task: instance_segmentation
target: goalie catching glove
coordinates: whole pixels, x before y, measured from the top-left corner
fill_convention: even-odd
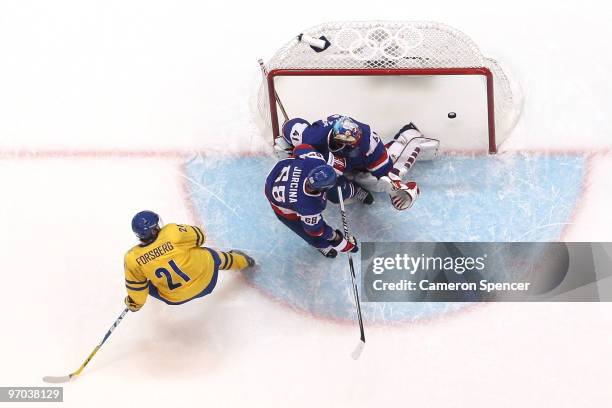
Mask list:
[[[383,176],[380,180],[387,183],[387,192],[388,192],[393,206],[398,210],[405,210],[410,208],[418,197],[420,192],[416,182],[411,182],[403,183],[400,177],[390,171],[387,176]]]

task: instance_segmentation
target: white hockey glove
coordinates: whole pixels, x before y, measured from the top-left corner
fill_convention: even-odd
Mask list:
[[[399,177],[390,171],[387,176],[383,176],[380,180],[387,183],[387,192],[388,192],[393,206],[398,210],[405,210],[410,208],[418,197],[420,193],[418,186],[415,182],[411,182],[403,183]]]
[[[274,146],[274,151],[279,160],[282,160],[291,156],[292,155],[294,146],[288,143],[282,136],[275,137]]]

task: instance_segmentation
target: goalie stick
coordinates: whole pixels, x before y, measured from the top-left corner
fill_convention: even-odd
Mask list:
[[[358,291],[356,283],[356,278],[352,256],[351,252],[346,252],[348,256],[349,266],[351,277],[352,286],[356,307],[360,331],[360,340],[355,350],[351,353],[351,357],[355,360],[359,358],[365,346],[365,335]],[[348,237],[349,233],[345,208],[341,187],[338,185],[338,191],[343,227],[345,236]]]
[[[74,377],[79,375],[110,336],[114,330],[122,320],[130,309],[125,308],[119,317],[115,321],[102,340],[95,348],[90,354],[78,370],[65,376],[47,376],[43,377],[43,381],[50,383],[64,383],[70,381]]]
[[[289,120],[289,117],[287,113],[277,92],[275,90],[274,92],[274,96],[278,105],[279,106],[285,122]],[[267,82],[268,75],[268,71],[262,59],[259,59],[258,62],[262,71],[262,72],[264,79],[264,83]]]

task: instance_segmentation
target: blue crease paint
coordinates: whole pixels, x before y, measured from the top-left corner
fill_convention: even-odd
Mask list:
[[[347,207],[350,230],[360,241],[558,241],[580,198],[586,159],[582,156],[560,155],[498,155],[494,156],[445,156],[430,162],[418,162],[411,172],[411,178],[420,185],[421,196],[412,209],[401,213],[393,209],[386,194],[376,194],[376,203],[370,207],[354,204]],[[219,246],[248,250],[262,266],[258,273],[245,273],[245,278],[272,297],[319,317],[340,320],[353,320],[355,312],[349,286],[346,257],[330,260],[322,257],[276,219],[263,194],[264,180],[275,161],[268,157],[238,157],[216,158],[198,157],[186,164],[189,195],[208,234]],[[366,323],[413,321],[442,315],[466,305],[443,303],[365,303],[362,308]],[[336,227],[341,225],[339,210],[330,202],[324,216],[329,224]]]

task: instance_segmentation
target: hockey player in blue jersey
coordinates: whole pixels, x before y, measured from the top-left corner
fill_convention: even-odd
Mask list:
[[[337,186],[341,187],[343,198],[368,204],[373,203],[373,198],[369,192],[338,173],[342,172],[333,167],[333,156],[325,157],[311,146],[303,144],[295,147],[291,157],[281,160],[276,164],[267,177],[265,187],[265,194],[278,219],[289,228],[308,243],[316,248],[324,255],[331,258],[336,257],[339,252],[358,252],[357,240],[352,236],[345,236],[338,230],[331,227],[325,222],[322,213],[326,207],[328,200],[334,203],[339,203]]]
[[[419,130],[411,123],[403,127],[395,136],[393,141],[386,146],[376,133],[371,130],[370,126],[347,116],[333,115],[324,120],[320,120],[311,124],[302,118],[289,119],[282,127],[282,137],[277,138],[275,145],[277,151],[289,153],[296,146],[303,144],[311,145],[318,151],[325,155],[333,155],[336,161],[341,163],[344,173],[350,174],[357,182],[372,191],[385,191],[389,193],[393,206],[401,211],[410,208],[420,193],[415,182],[404,182],[408,171],[418,157],[426,160],[434,158],[437,154],[439,144],[437,140],[423,137]]]

